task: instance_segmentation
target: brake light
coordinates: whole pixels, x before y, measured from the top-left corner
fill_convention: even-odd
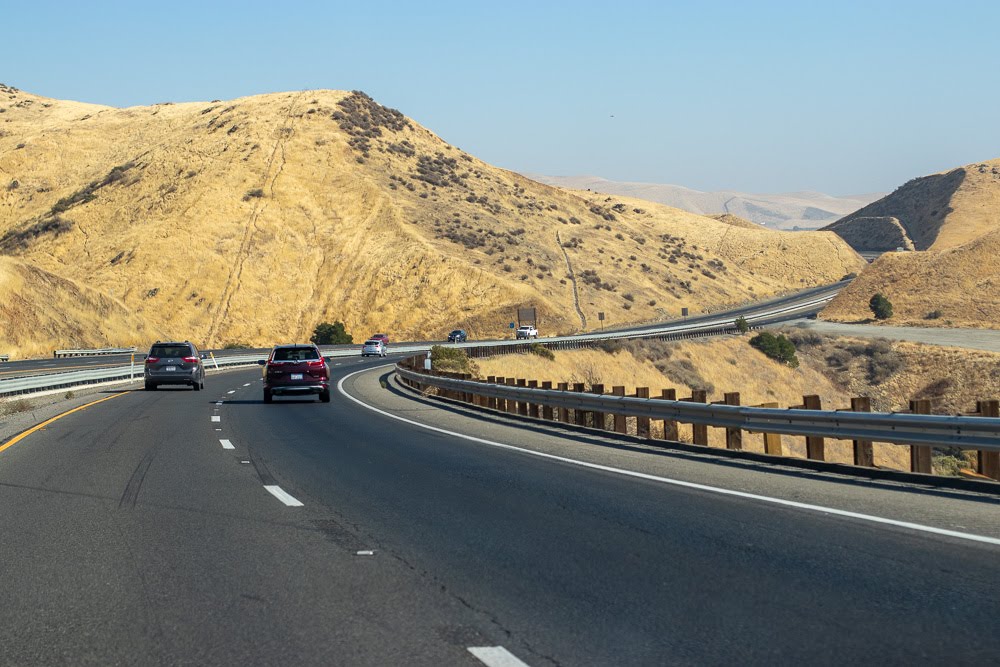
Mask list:
[[[149,364],[155,363],[159,361],[159,357],[149,356],[146,359],[146,363]]]
[[[183,357],[183,362],[188,363],[197,363],[198,361],[198,357],[193,356],[189,356],[187,357]]]
[[[325,365],[323,360],[316,360],[314,361],[308,361],[307,366],[311,368],[321,368]]]

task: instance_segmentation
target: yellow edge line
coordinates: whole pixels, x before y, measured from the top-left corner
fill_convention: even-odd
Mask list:
[[[58,420],[64,417],[92,406],[118,397],[130,393],[126,391],[91,402],[59,414],[19,434],[0,447],[0,452],[2,452],[25,438],[33,433]]]

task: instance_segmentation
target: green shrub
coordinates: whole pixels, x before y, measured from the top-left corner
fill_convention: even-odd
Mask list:
[[[734,323],[736,327],[741,334],[746,334],[749,330],[749,325],[747,321],[744,316],[739,316]]]
[[[761,332],[749,340],[750,345],[759,350],[767,356],[780,362],[785,363],[793,368],[797,368],[799,364],[798,360],[795,354],[795,347],[793,343],[783,335],[776,336],[768,332]]]
[[[465,373],[474,375],[478,375],[478,369],[475,365],[469,358],[464,349],[458,348],[436,345],[431,347],[431,359],[432,369],[437,371],[459,373]]]
[[[890,319],[893,315],[893,308],[891,303],[885,296],[880,293],[876,293],[871,299],[869,304],[870,308],[874,314],[876,319],[881,320]]]
[[[555,356],[553,352],[540,343],[534,342],[528,346],[528,352],[549,360],[554,360]]]
[[[323,322],[316,326],[310,341],[317,345],[349,344],[353,342],[353,336],[347,332],[344,324],[340,320],[333,323]]]

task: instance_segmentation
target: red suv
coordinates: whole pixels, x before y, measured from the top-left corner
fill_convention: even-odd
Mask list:
[[[274,395],[318,394],[320,401],[330,403],[329,368],[319,349],[315,345],[303,344],[301,345],[280,345],[273,348],[267,360],[258,362],[263,366],[263,398],[265,403],[271,403]]]

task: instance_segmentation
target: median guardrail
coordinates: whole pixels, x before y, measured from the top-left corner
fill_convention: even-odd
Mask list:
[[[54,350],[53,355],[54,358],[85,356],[97,356],[136,353],[136,347],[128,348],[112,348],[90,349],[76,349]]]

